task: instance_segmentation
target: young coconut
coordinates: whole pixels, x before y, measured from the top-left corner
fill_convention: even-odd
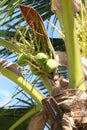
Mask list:
[[[55,68],[56,70],[58,66],[58,62],[54,59],[49,59],[46,64],[46,71],[49,73],[51,73],[55,71]]]
[[[26,66],[27,64],[27,57],[22,53],[21,53],[18,58],[17,61],[18,65],[22,66]]]
[[[35,57],[35,60],[38,66],[44,65],[46,63],[49,58],[49,56],[42,52],[38,53]]]

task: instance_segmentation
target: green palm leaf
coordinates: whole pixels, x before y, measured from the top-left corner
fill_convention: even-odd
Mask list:
[[[0,18],[1,22],[0,21],[0,26],[4,26],[4,24],[7,28],[7,30],[12,29],[16,29],[14,28],[18,26],[18,22],[20,24],[21,22],[21,24],[23,23],[23,19],[19,10],[19,5],[21,4],[25,5],[29,5],[35,8],[39,12],[43,19],[44,20],[46,20],[48,17],[49,19],[52,14],[50,7],[50,0],[45,1],[41,0],[37,0],[31,1],[33,0],[27,1],[25,1],[25,2],[21,0],[14,1],[12,0],[8,3],[7,0],[3,1],[0,3],[1,11],[0,9],[0,14],[2,17]]]

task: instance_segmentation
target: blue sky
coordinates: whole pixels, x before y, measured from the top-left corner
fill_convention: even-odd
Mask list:
[[[16,84],[4,76],[2,75],[0,75],[0,107],[1,107],[7,103],[7,102],[11,100],[12,95],[14,92],[14,87],[12,86],[16,85]]]
[[[2,75],[0,75],[0,107],[1,107],[11,100],[11,98],[13,95],[15,91],[15,86],[18,86],[16,84]],[[47,31],[50,38],[52,34],[50,33],[52,28],[50,27],[52,26],[49,26],[48,31]],[[57,38],[60,37],[56,31],[55,30],[53,37]],[[60,31],[60,27],[58,21],[56,25],[57,26]],[[47,21],[45,21],[45,27],[47,25]],[[51,21],[53,22],[53,16]]]

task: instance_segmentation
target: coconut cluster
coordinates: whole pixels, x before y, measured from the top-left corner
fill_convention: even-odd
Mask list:
[[[34,57],[34,58],[36,65],[37,66],[41,69],[42,69],[48,73],[51,73],[55,71],[55,68],[56,70],[58,66],[58,62],[54,59],[50,58],[50,56],[42,52],[37,53]],[[26,66],[28,63],[28,59],[23,53],[21,54],[20,54],[17,60],[18,64],[21,66]],[[36,69],[37,68],[33,68],[31,67],[32,72],[36,72]],[[36,74],[38,73],[34,73]]]
[[[56,68],[57,70],[58,64],[56,60],[51,58],[46,54],[42,52],[41,52],[39,53],[35,56],[35,60],[37,64],[37,65],[41,67],[41,66],[45,66],[44,67],[47,73],[51,73],[55,71]]]

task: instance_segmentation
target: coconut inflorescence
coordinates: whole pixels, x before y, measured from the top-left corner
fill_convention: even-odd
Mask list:
[[[37,75],[40,73],[37,69],[37,67],[40,67],[38,68],[46,72],[47,73],[51,73],[55,71],[58,67],[58,62],[54,59],[50,58],[50,56],[49,55],[42,52],[40,52],[35,55],[37,56],[34,56],[34,59],[36,63],[35,67],[36,66],[37,66],[35,69],[33,65],[32,67],[30,64],[32,72]],[[26,66],[28,64],[28,60],[29,60],[24,53],[21,53],[18,58],[17,61],[20,66]]]

